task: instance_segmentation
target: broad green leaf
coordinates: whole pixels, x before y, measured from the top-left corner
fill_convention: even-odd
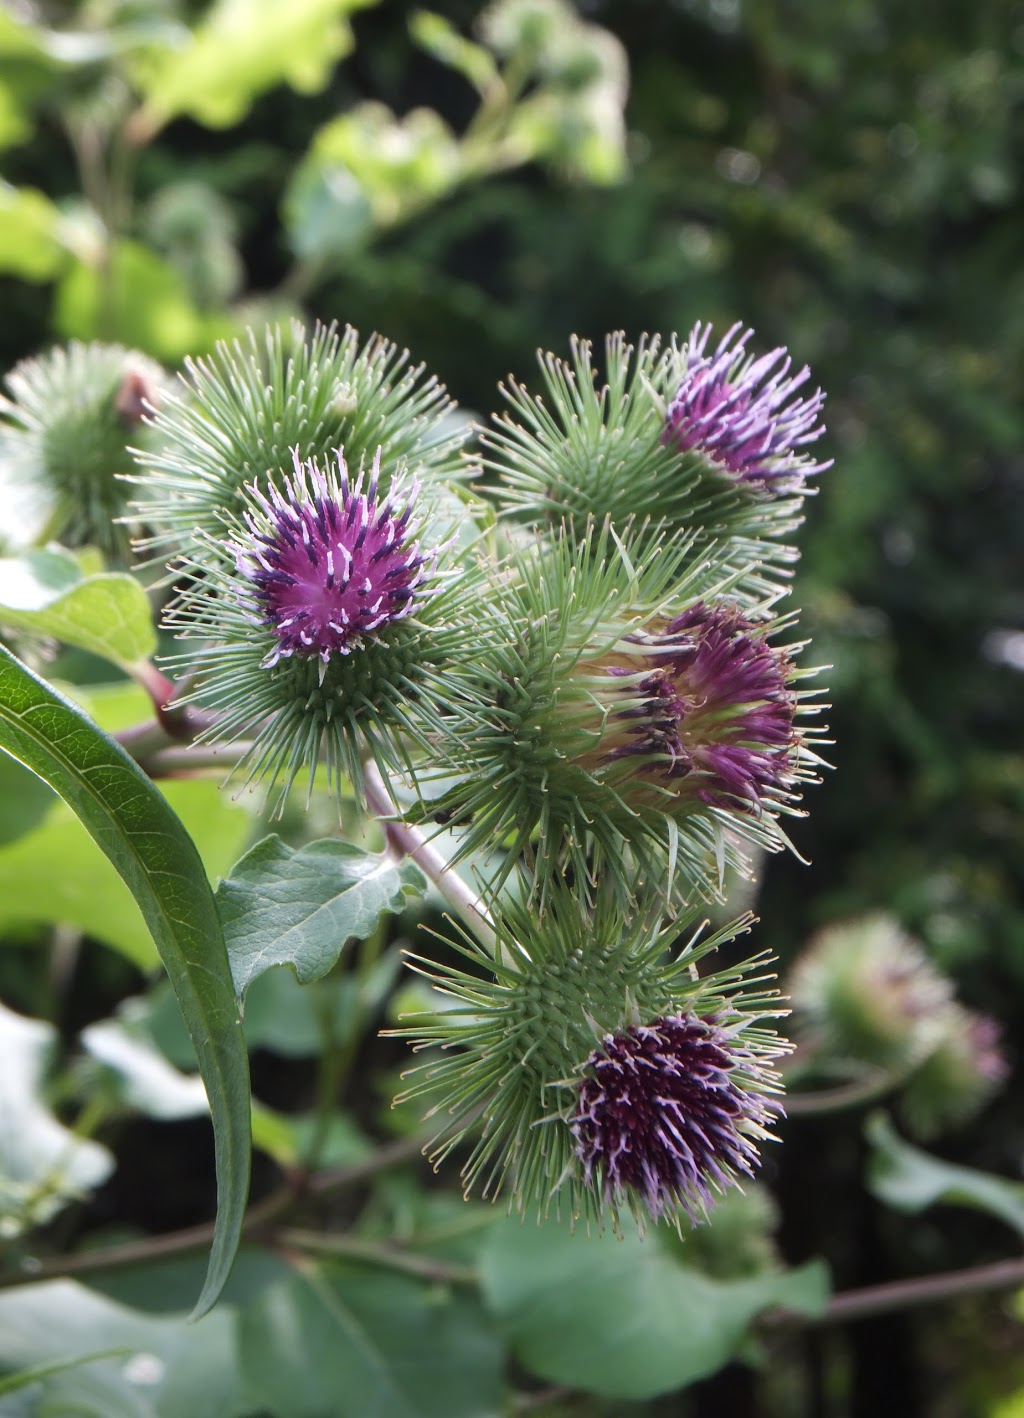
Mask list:
[[[621,1238],[608,1233],[593,1235],[550,1222],[540,1226],[511,1219],[491,1231],[481,1255],[481,1278],[485,1299],[517,1358],[540,1377],[612,1398],[640,1400],[668,1392],[716,1372],[742,1348],[758,1313],[780,1306],[814,1316],[824,1308],[828,1289],[823,1267],[817,1262],[792,1271],[773,1271],[735,1281],[718,1281],[682,1264],[665,1251],[653,1230],[644,1239],[632,1228]]]
[[[375,929],[383,913],[403,911],[409,894],[419,894],[426,888],[421,872],[409,862],[400,864],[340,840],[324,839],[295,850],[271,834],[242,857],[218,888],[216,898],[236,989],[240,1000],[255,977],[274,966],[290,965],[301,983],[318,980],[333,967],[349,939],[365,939]]]
[[[46,196],[32,188],[16,188],[0,179],[0,272],[12,274],[29,281],[48,281],[57,275],[66,257],[62,242],[58,239],[59,211]],[[0,110],[0,119],[6,119],[8,133],[17,116],[5,105]]]
[[[42,1091],[48,1060],[56,1042],[57,1033],[51,1024],[17,1015],[0,1004],[0,1236],[8,1238],[48,1221],[73,1198],[103,1183],[114,1169],[114,1159],[105,1147],[77,1136],[59,1123],[43,1102]]]
[[[186,1313],[203,1278],[204,1258],[198,1253],[185,1253],[94,1273],[88,1280],[88,1291],[102,1295],[124,1307],[150,1315],[177,1316]],[[235,1307],[250,1303],[268,1285],[288,1277],[293,1268],[274,1251],[243,1243],[222,1295],[218,1313],[225,1307]]]
[[[874,1151],[869,1165],[868,1186],[875,1196],[895,1209],[913,1214],[940,1203],[963,1206],[988,1212],[1024,1236],[1024,1183],[943,1161],[900,1139],[887,1116],[881,1112],[870,1115],[865,1130]]]
[[[14,1288],[0,1293],[0,1367],[17,1371],[52,1364],[77,1362],[77,1368],[43,1378],[39,1413],[87,1415],[91,1418],[227,1418],[250,1411],[242,1404],[240,1379],[234,1356],[234,1314],[225,1308],[193,1325],[183,1317],[157,1318],[125,1307],[74,1282],[64,1280]],[[121,1351],[116,1359],[102,1357],[110,1349]]]
[[[266,1152],[284,1169],[306,1165],[312,1145],[316,1142],[316,1167],[346,1167],[363,1161],[373,1153],[374,1145],[349,1113],[335,1112],[328,1122],[326,1130],[321,1136],[319,1119],[313,1114],[297,1116],[279,1113],[254,1100],[252,1114],[254,1147]]]
[[[151,610],[145,591],[134,577],[125,573],[84,573],[76,557],[60,548],[27,552],[17,557],[0,558],[0,623],[52,637],[124,666],[152,655],[158,646]]]
[[[175,50],[151,56],[135,75],[145,98],[145,109],[138,123],[143,132],[150,134],[174,116],[186,114],[211,127],[228,127],[242,119],[257,95],[285,81],[300,92],[312,93],[326,86],[335,63],[351,51],[354,41],[347,15],[373,4],[375,0],[291,0],[286,6],[274,0],[214,0],[192,32],[190,42]]]
[[[196,846],[163,797],[119,745],[103,734],[84,714],[0,647],[0,746],[40,776],[67,801],[128,885],[151,931],[192,1036],[210,1104],[216,1143],[218,1190],[217,1221],[206,1284],[196,1307],[200,1314],[213,1305],[227,1275],[239,1238],[247,1198],[250,1150],[248,1060],[216,907]]]
[[[0,928],[37,924],[67,924],[121,952],[142,970],[152,969],[160,959],[139,905],[114,866],[69,807],[57,801],[38,826],[0,848]],[[251,822],[245,810],[232,804],[212,781],[196,779],[164,782],[160,794],[191,837],[212,879],[225,874],[250,833]]]
[[[75,260],[57,285],[54,322],[61,335],[87,341],[95,339],[118,342],[173,364],[188,353],[199,355],[212,348],[218,339],[235,334],[235,326],[228,317],[200,312],[192,303],[183,278],[177,270],[142,244],[124,239],[96,255],[101,259]]]
[[[240,1359],[248,1392],[275,1418],[364,1418],[371,1413],[396,1418],[497,1418],[502,1411],[502,1350],[472,1298],[434,1285],[366,1268],[334,1266],[293,1276],[266,1289],[240,1316]]]

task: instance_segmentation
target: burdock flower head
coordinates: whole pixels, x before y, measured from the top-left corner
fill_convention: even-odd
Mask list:
[[[602,371],[589,341],[573,340],[569,360],[540,355],[541,394],[512,381],[502,391],[510,408],[483,437],[486,463],[498,477],[497,496],[511,515],[557,533],[564,524],[582,541],[588,526],[608,520],[624,543],[636,550],[685,537],[721,580],[757,600],[780,591],[797,552],[785,541],[800,524],[805,479],[829,464],[812,462],[803,449],[821,435],[822,392],[800,398],[807,370],[791,375],[789,356],[781,348],[756,361],[744,351],[751,332],[730,331],[712,356],[706,353],[711,326],[697,326],[687,342],[644,337],[633,347],[620,331],[606,339]]]
[[[518,858],[528,863],[541,899],[548,882],[570,869],[581,891],[600,878],[619,885],[624,900],[638,878],[668,884],[676,875],[685,895],[712,897],[717,888],[716,858],[743,870],[741,839],[775,851],[784,844],[777,815],[793,810],[800,788],[821,763],[810,747],[814,733],[800,721],[815,709],[797,683],[810,672],[796,668],[797,647],[776,646],[772,637],[787,626],[724,597],[694,596],[703,568],[686,569],[687,548],[669,548],[649,560],[650,571],[624,568],[611,538],[602,534],[581,547],[568,537],[543,557],[525,558],[499,590],[504,636],[479,655],[480,700],[491,699],[455,744],[436,811],[464,826],[466,852],[492,848],[496,886]],[[493,854],[494,842],[506,844],[500,859]],[[625,596],[622,582],[635,577]]]
[[[753,331],[737,323],[731,327],[712,354],[705,354],[713,326],[696,324],[685,349],[685,372],[666,413],[665,441],[670,447],[698,452],[738,482],[767,491],[801,491],[806,477],[832,466],[830,462],[816,462],[802,450],[821,436],[825,427],[818,421],[825,399],[820,389],[804,398],[797,394],[811,376],[807,366],[791,376],[791,358],[782,346],[756,359],[745,350]]]
[[[919,943],[912,939],[893,918],[878,913],[831,925],[817,933],[791,970],[789,989],[802,1045],[826,1066],[831,1061],[847,1068],[852,1064],[906,1073],[935,1050],[943,1034],[942,1018],[953,1001],[953,983],[932,963]]]
[[[767,1137],[766,1127],[781,1110],[778,1100],[763,1091],[766,1083],[764,1060],[736,1039],[736,1029],[721,1025],[716,1017],[689,1013],[642,1024],[606,1036],[586,1061],[570,1126],[586,1182],[600,1186],[608,1204],[621,1205],[632,1192],[654,1219],[677,1206],[695,1222],[702,1219],[720,1193],[743,1176],[752,1176],[759,1159],[756,1141]]]
[[[293,452],[294,474],[264,491],[252,486],[252,503],[243,514],[249,534],[229,544],[235,552],[237,570],[250,584],[253,616],[276,640],[262,663],[269,669],[285,656],[318,657],[326,667],[333,655],[348,655],[374,633],[408,615],[433,590],[428,579],[437,562],[438,548],[422,555],[414,538],[420,525],[411,519],[418,486],[414,481],[399,511],[394,486],[386,498],[379,497],[379,449],[365,493],[363,472],[352,486],[343,454],[337,453],[338,477],[328,477],[313,460],[301,462],[297,447]]]
[[[692,796],[709,805],[758,813],[771,803],[784,800],[794,785],[799,764],[798,735],[794,724],[799,701],[792,685],[794,666],[787,651],[769,645],[764,628],[728,601],[712,607],[700,601],[666,623],[660,631],[629,636],[629,649],[648,657],[652,669],[637,683],[635,664],[609,665],[606,673],[617,681],[624,707],[612,708],[607,734],[596,750],[609,763],[622,762],[616,776],[631,797],[651,799],[643,784]],[[628,786],[623,770],[634,779]]]
[[[760,971],[763,957],[698,977],[697,964],[708,952],[733,939],[746,920],[701,941],[700,928],[679,948],[680,931],[693,930],[693,914],[664,927],[646,910],[624,919],[607,894],[590,911],[573,891],[559,887],[541,921],[525,907],[506,902],[497,910],[494,956],[467,942],[456,947],[471,959],[469,969],[420,962],[420,968],[449,999],[446,1009],[412,1019],[408,1032],[420,1048],[441,1048],[414,1072],[410,1096],[436,1096],[436,1112],[448,1118],[436,1155],[442,1156],[482,1125],[464,1169],[465,1183],[495,1197],[507,1184],[520,1210],[566,1206],[572,1217],[600,1218],[630,1210],[640,1222],[665,1216],[701,1221],[719,1194],[758,1167],[758,1146],[781,1109],[774,1061],[789,1048],[764,1022],[785,1012]]]
[[[342,451],[336,453],[336,468],[323,468],[294,449],[292,473],[246,487],[240,520],[226,520],[226,535],[205,538],[201,553],[187,563],[191,579],[167,619],[182,637],[206,642],[176,661],[194,680],[188,698],[211,712],[208,742],[246,740],[242,761],[251,780],[281,781],[280,803],[301,769],[312,773],[323,755],[329,778],[361,786],[361,757],[371,754],[384,772],[406,766],[409,745],[439,731],[447,694],[458,681],[457,667],[473,639],[483,635],[463,606],[457,615],[452,597],[473,577],[456,566],[438,565],[450,543],[424,545],[414,507],[418,489],[415,481],[404,489],[400,472],[383,494],[378,481],[380,455],[351,482]]]
[[[56,538],[71,546],[93,545],[109,556],[127,557],[132,529],[125,522],[130,490],[126,478],[134,466],[128,444],[147,443],[150,434],[144,423],[165,398],[170,379],[158,365],[142,354],[117,345],[74,342],[18,364],[5,379],[11,398],[0,396],[0,489],[7,500],[7,483],[16,506],[22,502],[31,508],[38,542]]]

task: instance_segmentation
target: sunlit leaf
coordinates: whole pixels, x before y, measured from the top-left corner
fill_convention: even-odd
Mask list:
[[[0,647],[0,746],[41,777],[68,802],[129,886],[150,928],[192,1036],[211,1107],[217,1154],[218,1214],[206,1285],[196,1308],[202,1313],[213,1304],[224,1282],[239,1240],[248,1189],[250,1142],[248,1061],[216,908],[197,849],[164,798],[128,755],[79,710]]]
[[[123,1102],[152,1118],[168,1120],[203,1115],[208,1109],[205,1089],[199,1076],[182,1073],[162,1055],[155,1046],[136,1034],[121,1020],[105,1020],[86,1027],[80,1036],[82,1045],[91,1057],[118,1080]]]
[[[498,70],[493,58],[487,49],[466,39],[445,17],[433,11],[420,10],[413,13],[409,22],[410,33],[414,41],[441,63],[461,74],[483,95],[498,81]]]
[[[212,348],[217,339],[234,334],[234,325],[227,317],[199,312],[191,301],[181,273],[139,242],[119,241],[97,261],[75,260],[58,284],[54,320],[60,335],[85,341],[96,339],[120,343],[174,364],[187,353],[201,354]]]
[[[273,0],[215,0],[192,30],[190,41],[178,49],[151,56],[136,76],[147,102],[138,126],[147,136],[173,116],[186,114],[211,127],[226,127],[240,120],[258,95],[284,81],[304,94],[317,91],[327,83],[335,63],[351,51],[353,38],[347,15],[373,4],[375,0],[293,0],[285,6]]]
[[[154,654],[157,642],[150,605],[138,580],[125,573],[102,572],[86,576],[74,555],[59,549],[46,549],[0,559],[0,623],[52,637],[125,666]]]
[[[60,217],[57,208],[42,193],[31,188],[16,188],[0,179],[0,272],[12,274],[31,281],[48,281],[57,275],[65,259],[65,252],[57,234]],[[8,135],[13,121],[17,132],[17,114],[0,105],[0,125],[6,117]]]
[[[384,103],[364,102],[320,128],[292,178],[283,201],[283,213],[293,250],[305,257],[335,257],[361,242],[372,226],[393,226],[452,190],[463,177],[461,148],[445,121],[431,109],[415,108],[399,119]]]
[[[366,938],[376,927],[383,914],[403,911],[409,894],[421,894],[427,883],[413,863],[398,863],[341,840],[325,839],[295,850],[272,834],[257,844],[239,861],[218,888],[216,897],[236,989],[241,999],[252,980],[273,966],[290,965],[302,984],[319,979],[332,968],[348,940]]]
[[[107,858],[69,807],[59,802],[52,805],[40,824],[0,847],[0,930],[10,925],[64,924],[120,951],[142,970],[152,969],[159,959],[138,903]],[[226,873],[250,832],[250,820],[245,811],[233,805],[211,780],[164,781],[160,794],[195,842],[211,879]]]
[[[718,1281],[680,1263],[662,1247],[654,1230],[642,1239],[632,1227],[620,1238],[612,1234],[592,1235],[551,1222],[541,1226],[509,1219],[489,1234],[481,1256],[481,1280],[486,1301],[517,1358],[540,1377],[614,1398],[640,1400],[670,1391],[716,1372],[741,1349],[758,1314],[778,1306],[814,1316],[824,1308],[829,1288],[823,1267],[815,1262],[791,1271],[771,1271],[735,1281]]]

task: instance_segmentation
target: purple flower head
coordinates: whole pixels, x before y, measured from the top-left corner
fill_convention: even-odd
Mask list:
[[[982,1079],[993,1084],[1000,1084],[1006,1080],[1011,1069],[1001,1047],[1001,1028],[996,1020],[987,1015],[969,1014],[965,1022],[963,1051],[969,1059],[977,1076]]]
[[[347,655],[388,625],[408,615],[432,591],[423,583],[436,562],[438,548],[423,554],[413,538],[419,526],[411,517],[418,486],[414,481],[401,511],[396,507],[394,486],[383,499],[378,491],[380,454],[378,449],[365,493],[362,472],[352,485],[341,449],[337,452],[338,474],[321,472],[314,458],[304,462],[293,449],[294,474],[263,492],[254,485],[248,489],[253,503],[243,514],[249,535],[228,544],[236,559],[236,569],[249,583],[256,621],[271,630],[277,642],[263,663],[268,668],[287,656],[318,657],[325,666],[333,655]]]
[[[685,349],[687,369],[667,411],[664,441],[682,450],[697,450],[740,482],[766,489],[799,490],[808,475],[828,469],[832,462],[814,463],[801,449],[819,438],[825,429],[818,421],[825,397],[820,388],[804,399],[796,396],[811,374],[807,367],[790,376],[791,360],[784,346],[755,359],[744,349],[753,332],[737,323],[727,333],[711,356],[704,354],[713,326],[696,324]]]
[[[755,1052],[737,1043],[735,1032],[708,1018],[689,1013],[607,1035],[585,1064],[571,1127],[586,1182],[601,1181],[607,1202],[620,1202],[628,1190],[636,1195],[655,1219],[676,1204],[697,1224],[720,1193],[741,1175],[751,1176],[758,1161],[756,1141],[782,1105],[770,1095],[771,1079]]]
[[[767,644],[764,631],[728,602],[713,608],[700,601],[656,633],[631,638],[649,654],[654,667],[644,680],[623,691],[636,701],[630,708],[617,711],[610,758],[640,759],[645,772],[673,791],[689,792],[711,806],[758,809],[765,801],[787,796],[798,762],[798,737],[793,725],[798,701],[788,684],[793,665],[785,651]],[[611,675],[627,674],[625,667],[610,667]]]

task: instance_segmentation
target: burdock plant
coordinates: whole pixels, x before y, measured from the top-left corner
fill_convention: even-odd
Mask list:
[[[511,385],[508,411],[482,439],[491,491],[473,492],[459,451],[468,434],[441,386],[384,340],[332,328],[269,330],[190,363],[177,391],[144,403],[135,482],[146,556],[167,558],[175,588],[164,622],[178,637],[169,718],[280,809],[296,781],[385,818],[390,841],[431,875],[459,919],[454,965],[419,956],[413,964],[448,1000],[405,1025],[423,1055],[409,1082],[409,1096],[429,1098],[439,1131],[436,1156],[461,1152],[466,1184],[539,1213],[553,1206],[572,1217],[700,1220],[722,1193],[751,1176],[782,1107],[775,1063],[788,1047],[772,1027],[784,1010],[763,960],[726,955],[747,920],[705,936],[701,913],[721,900],[726,869],[745,870],[747,850],[785,847],[784,823],[820,766],[813,691],[795,615],[781,610],[808,478],[829,466],[807,451],[819,438],[822,397],[780,349],[758,358],[737,326],[712,349],[710,328],[698,325],[687,341],[610,337],[600,376],[586,342],[574,342],[570,363],[543,355],[541,396]]]

